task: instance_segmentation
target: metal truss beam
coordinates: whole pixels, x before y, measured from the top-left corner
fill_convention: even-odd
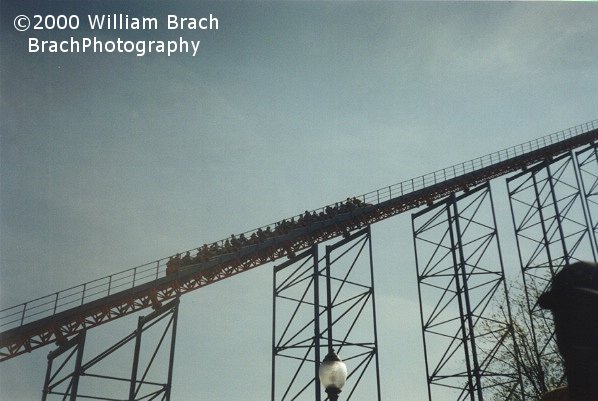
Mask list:
[[[170,400],[172,379],[179,299],[175,299],[146,316],[139,317],[136,330],[86,362],[82,361],[86,339],[86,330],[80,333],[49,353],[46,374],[42,394],[42,400],[59,399],[73,401],[77,399],[114,400]],[[124,350],[133,342],[134,348],[130,376],[117,375],[115,366],[122,366],[122,363],[112,364],[103,370],[109,373],[97,372],[105,360],[120,351]],[[163,330],[151,330],[159,336],[153,339],[158,341],[149,356],[142,353],[142,339],[144,333],[159,325],[163,325]],[[166,373],[166,382],[154,381],[153,376]],[[160,357],[169,359],[166,364],[155,363]],[[71,372],[65,368],[74,360],[74,366]],[[170,331],[170,339],[167,338]]]
[[[589,228],[589,232],[593,246],[593,252],[595,260],[598,259],[598,247],[597,243],[598,231],[598,142],[594,142],[589,146],[575,153],[575,159],[578,169],[580,189],[583,195],[582,200],[585,207],[587,223]]]
[[[595,198],[598,167],[596,160],[596,143],[577,152],[568,152],[556,158],[545,160],[507,179],[512,219],[514,228],[528,311],[530,318],[530,331],[534,353],[538,359],[537,364],[544,372],[548,368],[545,361],[559,357],[554,339],[552,317],[549,312],[540,308],[537,303],[539,295],[546,290],[555,274],[565,265],[581,260],[596,260],[596,225],[591,222],[597,217]]]
[[[320,257],[319,247],[315,245],[305,252],[274,268],[273,277],[272,381],[272,401],[295,400],[323,400],[327,399],[320,385],[318,375],[319,364],[325,354],[330,334],[321,321],[328,313],[332,313],[332,342],[334,350],[347,364],[349,375],[343,393],[343,399],[380,399],[380,392],[376,322],[373,277],[373,264],[370,231],[368,227],[326,247],[324,256]],[[330,271],[331,306],[326,303],[326,269]]]
[[[597,124],[593,121],[577,127],[481,158],[360,196],[366,206],[305,227],[293,229],[289,233],[265,240],[261,243],[245,247],[238,251],[214,257],[209,261],[186,267],[183,271],[165,277],[167,258],[163,259],[14,306],[0,311],[0,362],[74,335],[85,330],[148,307],[155,307],[161,303],[202,287],[308,248],[404,212],[433,202],[449,195],[475,186],[497,177],[516,171],[550,157],[554,157],[594,141],[598,138]]]
[[[508,400],[521,390],[521,375],[517,364],[509,363],[506,356],[518,358],[506,285],[493,204],[489,182],[459,196],[453,195],[413,215],[412,220],[420,305],[420,311],[428,385],[429,399],[446,399],[480,401],[496,396]],[[498,304],[499,310],[493,310]]]

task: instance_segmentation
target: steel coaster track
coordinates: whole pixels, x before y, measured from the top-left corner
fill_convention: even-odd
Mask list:
[[[500,176],[516,171],[598,140],[598,119],[462,163],[351,198],[361,201],[359,205],[339,213],[328,213],[332,210],[338,210],[337,205],[330,205],[311,211],[314,216],[324,216],[308,224],[294,223],[283,233],[264,238],[263,232],[275,233],[279,222],[242,233],[248,239],[255,233],[263,233],[258,242],[224,253],[226,239],[215,242],[221,251],[208,260],[188,265],[172,274],[166,275],[168,257],[101,278],[14,306],[0,310],[0,362],[54,342],[60,344],[79,332],[148,307],[158,308],[163,302],[196,289],[305,249],[313,245],[348,233],[354,230],[435,201],[458,191],[463,191]],[[299,221],[301,214],[283,221]]]

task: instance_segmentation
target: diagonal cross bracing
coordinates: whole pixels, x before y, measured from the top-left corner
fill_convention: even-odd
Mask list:
[[[271,400],[275,401],[296,400],[326,400],[318,378],[318,366],[327,352],[326,345],[330,339],[330,344],[347,365],[350,379],[343,391],[343,399],[381,399],[378,366],[376,319],[375,315],[371,237],[369,227],[358,231],[331,245],[326,246],[323,256],[319,257],[319,246],[315,245],[305,252],[274,268],[273,289],[272,372]],[[309,275],[312,279],[303,281],[295,286],[282,286],[294,277]],[[330,331],[325,323],[330,312]],[[330,287],[326,280],[330,271]],[[325,299],[330,299],[330,306]]]
[[[551,313],[540,308],[537,303],[538,296],[546,290],[555,274],[566,265],[582,260],[596,260],[598,254],[596,248],[596,226],[594,222],[598,214],[598,205],[595,201],[596,189],[594,185],[598,174],[598,160],[596,156],[596,141],[577,151],[571,151],[554,158],[543,161],[507,179],[507,184],[512,218],[526,299],[526,308],[530,318],[529,327],[533,357],[541,372],[552,368],[547,365],[556,353]]]
[[[598,139],[598,119],[584,124],[438,171],[367,193],[355,198],[361,202],[361,206],[335,214],[327,214],[335,205],[330,205],[313,211],[314,216],[324,214],[324,218],[304,225],[296,225],[280,234],[263,239],[256,243],[231,251],[221,252],[173,274],[165,276],[168,257],[20,304],[0,311],[0,360],[5,360],[81,332],[85,330],[148,307],[158,307],[161,303],[188,292],[297,252],[360,228],[443,198],[451,194],[480,184],[594,142]],[[272,224],[243,234],[247,237],[262,231],[276,231],[277,224]],[[587,190],[596,192],[596,185],[589,183]],[[224,250],[227,240],[215,242]],[[300,218],[296,215],[291,221]]]
[[[449,397],[456,400],[481,401],[503,396],[498,391],[501,387],[520,386],[521,377],[517,366],[510,366],[504,362],[504,355],[517,354],[509,305],[492,198],[489,183],[485,183],[459,196],[451,195],[445,199],[413,215],[412,219],[418,278],[418,287],[429,400]],[[506,306],[504,320],[490,310],[496,304]],[[437,251],[441,248],[450,249],[448,253]]]

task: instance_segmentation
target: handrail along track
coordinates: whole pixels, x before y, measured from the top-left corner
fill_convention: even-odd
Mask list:
[[[437,171],[363,194],[357,197],[365,206],[313,223],[306,227],[296,227],[285,234],[269,238],[259,243],[246,246],[237,251],[218,255],[208,261],[189,266],[173,275],[165,276],[167,257],[129,269],[14,306],[0,310],[0,361],[5,360],[53,342],[60,342],[81,331],[147,307],[158,307],[162,302],[193,290],[285,256],[288,250],[299,251],[312,245],[344,234],[348,231],[370,224],[434,201],[451,193],[467,189],[496,177],[518,170],[598,140],[598,119],[583,124]],[[242,233],[247,238],[261,230],[274,229],[278,222]],[[335,205],[331,204],[310,212],[318,214]],[[226,239],[216,241],[223,250]],[[299,215],[290,218],[297,221]]]

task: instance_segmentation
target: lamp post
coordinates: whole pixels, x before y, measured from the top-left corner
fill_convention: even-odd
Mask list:
[[[346,366],[333,350],[328,353],[320,365],[319,370],[319,375],[320,381],[325,390],[328,395],[330,401],[337,401],[341,389],[345,383],[347,376],[347,370]]]
[[[334,351],[332,341],[332,312],[331,289],[329,253],[327,251],[326,260],[326,275],[327,309],[327,322],[328,344],[328,353],[320,365],[319,370],[319,377],[321,385],[324,387],[330,401],[337,401],[342,388],[347,378],[347,370],[346,366]]]

